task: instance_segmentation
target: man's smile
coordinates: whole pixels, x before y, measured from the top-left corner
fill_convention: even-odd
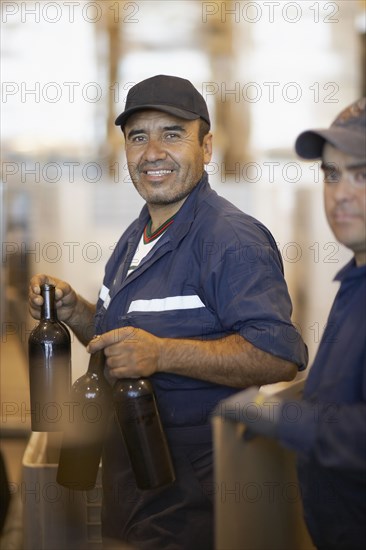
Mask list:
[[[174,170],[160,169],[158,170],[144,170],[143,173],[152,176],[162,176],[171,174],[173,171]]]

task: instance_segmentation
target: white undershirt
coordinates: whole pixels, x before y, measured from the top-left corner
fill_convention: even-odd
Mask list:
[[[133,258],[126,276],[127,277],[138,267],[145,256],[149,253],[165,232],[164,231],[161,235],[150,242],[145,244],[144,239],[144,233],[141,237]]]

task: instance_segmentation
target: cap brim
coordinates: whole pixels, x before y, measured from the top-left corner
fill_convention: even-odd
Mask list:
[[[132,107],[126,111],[120,114],[115,121],[115,125],[123,128],[127,121],[130,116],[136,112],[143,110],[150,110],[148,109],[156,110],[168,113],[183,119],[190,120],[195,120],[201,117],[195,113],[177,108],[173,106],[165,105],[156,105],[148,104],[142,106]]]
[[[366,140],[365,133],[356,132],[346,128],[334,127],[324,130],[311,130],[301,133],[298,137],[295,143],[295,149],[297,154],[301,157],[308,160],[321,158],[325,142],[328,142],[335,147],[343,152],[354,156],[365,157],[366,145]]]

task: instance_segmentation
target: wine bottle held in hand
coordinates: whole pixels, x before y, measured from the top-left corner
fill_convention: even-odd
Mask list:
[[[43,304],[41,308],[41,318],[39,323],[31,332],[28,343],[29,356],[30,401],[31,407],[31,430],[36,431],[46,431],[50,432],[62,430],[62,424],[65,413],[65,404],[69,399],[71,380],[71,343],[70,334],[66,326],[58,321],[55,303],[55,285],[45,283],[41,285],[41,294],[43,298]]]
[[[115,412],[128,453],[131,465],[135,475],[137,487],[144,490],[152,489],[173,483],[175,479],[175,474],[168,445],[161,421],[152,384],[147,378],[138,379],[120,379],[114,384],[113,397]]]
[[[108,423],[112,410],[112,389],[104,376],[105,352],[101,350],[91,355],[87,372],[74,382],[72,387],[69,408],[70,412],[68,422],[64,427],[64,431],[57,474],[57,482],[66,487],[77,490],[91,490],[95,485]]]

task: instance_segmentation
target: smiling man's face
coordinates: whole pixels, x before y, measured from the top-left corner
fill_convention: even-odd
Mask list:
[[[163,112],[152,110],[142,110],[130,116],[124,128],[126,152],[128,167],[134,186],[147,203],[154,206],[164,206],[178,203],[186,198],[202,177],[204,169],[204,164],[210,162],[212,151],[212,137],[210,133],[204,136],[202,145],[199,140],[200,119],[189,121]]]

